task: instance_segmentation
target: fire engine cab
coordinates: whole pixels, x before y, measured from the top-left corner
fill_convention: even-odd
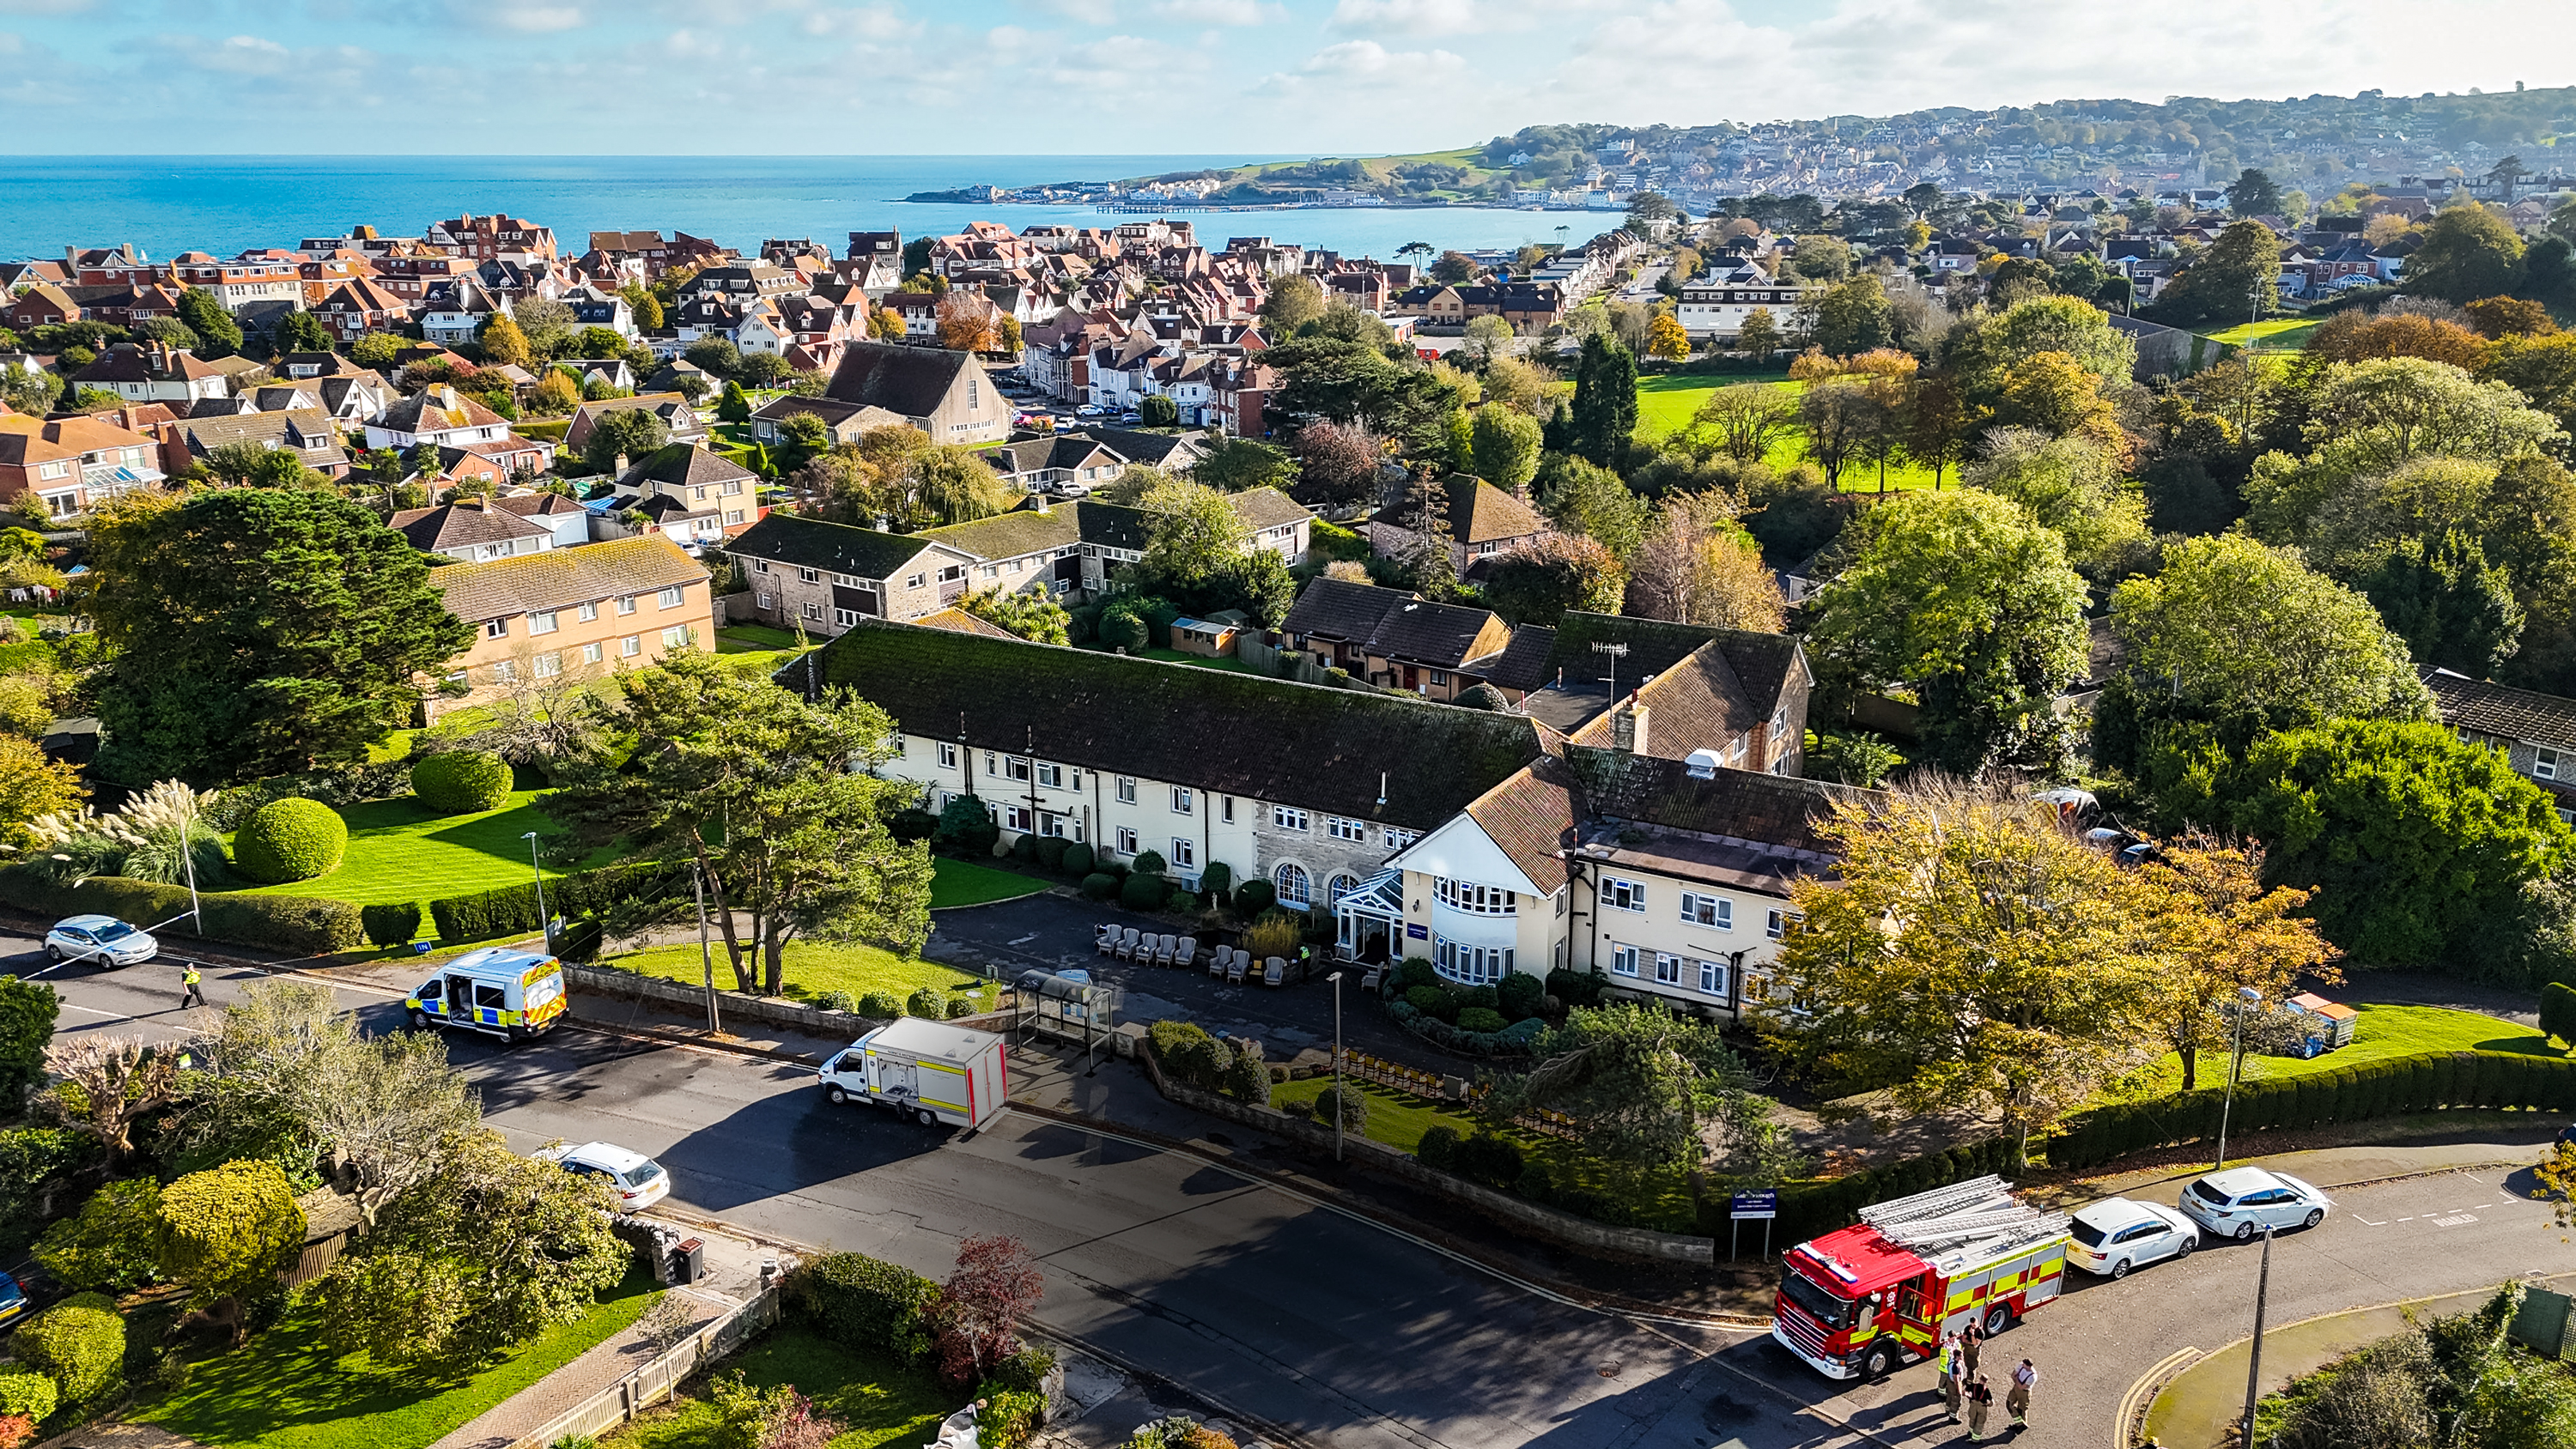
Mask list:
[[[2021,1202],[2009,1182],[1990,1176],[1864,1208],[1859,1224],[1799,1245],[1785,1253],[1772,1337],[1824,1374],[1837,1379],[1877,1378],[1914,1359],[1931,1356],[1944,1336],[1977,1322],[1989,1337],[2001,1332],[2028,1310],[2056,1298],[2062,1287],[2070,1218]]]

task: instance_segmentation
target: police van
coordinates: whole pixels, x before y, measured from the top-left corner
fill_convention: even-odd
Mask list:
[[[412,1026],[425,1031],[434,1025],[458,1027],[518,1042],[549,1031],[568,1009],[560,960],[550,955],[499,948],[484,948],[464,954],[445,965],[439,974],[421,983],[406,1000]]]

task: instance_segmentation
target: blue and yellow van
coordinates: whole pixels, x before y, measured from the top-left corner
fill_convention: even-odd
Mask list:
[[[446,964],[439,974],[421,983],[405,1001],[413,1027],[424,1030],[437,1025],[458,1027],[518,1041],[540,1036],[564,1016],[567,1007],[560,960],[550,955],[494,947],[471,951]]]

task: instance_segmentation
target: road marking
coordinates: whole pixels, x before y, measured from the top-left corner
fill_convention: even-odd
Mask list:
[[[2398,1218],[2395,1221],[2400,1223],[2414,1220],[2411,1216]]]
[[[1038,933],[1034,932],[1008,942],[1007,945],[1014,948],[1022,946],[1031,941],[1038,939]]]
[[[2435,1226],[2452,1227],[2474,1223],[2479,1220],[2474,1214],[2464,1213],[2458,1213],[2429,1219]]]
[[[2355,1220],[2365,1225],[2372,1226],[2380,1226],[2389,1225],[2386,1221],[2377,1221],[2360,1218],[2355,1214],[2354,1216]]]

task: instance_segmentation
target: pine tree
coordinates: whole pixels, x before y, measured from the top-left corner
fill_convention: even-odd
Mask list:
[[[1586,339],[1576,369],[1576,389],[1572,404],[1573,451],[1601,465],[1615,467],[1628,448],[1637,423],[1637,369],[1634,355],[1615,337],[1603,330]]]

